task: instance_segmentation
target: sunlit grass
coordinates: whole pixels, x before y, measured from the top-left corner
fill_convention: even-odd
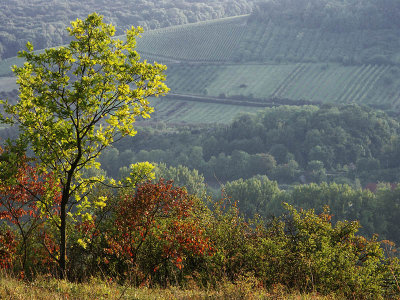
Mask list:
[[[6,276],[0,276],[0,299],[68,299],[294,299],[338,299],[337,297],[331,296],[321,296],[314,294],[286,293],[282,287],[276,287],[271,291],[266,291],[261,288],[255,288],[250,282],[240,282],[235,284],[228,282],[223,282],[215,289],[210,289],[206,290],[195,287],[194,288],[182,289],[175,287],[170,287],[165,289],[157,288],[137,288],[119,285],[115,283],[92,279],[85,283],[73,283],[63,280],[59,280],[51,278],[39,278],[31,282],[25,282]]]

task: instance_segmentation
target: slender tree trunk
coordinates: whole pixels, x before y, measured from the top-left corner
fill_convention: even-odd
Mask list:
[[[66,275],[66,207],[67,201],[65,201],[64,196],[63,194],[61,205],[60,218],[61,222],[60,227],[60,256],[59,260],[60,276],[61,279],[65,279]]]
[[[67,249],[66,240],[66,208],[69,201],[72,181],[75,174],[75,171],[79,162],[82,157],[81,139],[78,134],[77,139],[77,145],[78,151],[77,156],[72,164],[70,169],[67,174],[67,178],[64,186],[63,187],[61,203],[60,212],[60,222],[61,222],[59,230],[60,230],[60,256],[59,260],[60,276],[61,280],[66,278],[66,247]]]

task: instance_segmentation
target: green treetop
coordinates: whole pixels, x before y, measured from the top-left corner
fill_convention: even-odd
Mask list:
[[[78,212],[91,205],[85,197],[93,183],[104,179],[95,177],[89,178],[83,176],[82,171],[86,168],[98,167],[96,160],[102,150],[117,140],[128,135],[135,136],[134,121],[138,117],[148,118],[153,109],[149,104],[148,97],[162,95],[169,90],[164,83],[166,66],[157,63],[151,64],[141,60],[139,55],[135,50],[136,38],[143,29],[133,27],[126,32],[126,41],[114,39],[115,27],[102,22],[103,17],[93,13],[84,20],[79,19],[71,23],[71,27],[67,28],[72,40],[67,46],[46,50],[40,54],[33,52],[33,46],[28,42],[27,50],[19,53],[26,61],[23,67],[13,66],[19,88],[19,102],[14,105],[3,103],[8,117],[2,121],[19,124],[20,138],[27,141],[44,170],[50,171],[58,178],[62,195],[58,225],[60,244],[60,254],[58,260],[62,276],[64,276],[66,265],[66,225],[68,213],[74,203]]]

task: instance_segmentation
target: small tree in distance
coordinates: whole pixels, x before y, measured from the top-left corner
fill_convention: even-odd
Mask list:
[[[139,55],[135,50],[136,38],[143,29],[133,27],[126,32],[126,41],[114,39],[115,27],[102,22],[103,17],[93,13],[84,20],[78,19],[67,29],[73,40],[66,46],[54,49],[48,49],[39,54],[33,52],[33,46],[28,42],[26,50],[18,54],[27,61],[22,67],[13,66],[13,71],[17,76],[17,83],[19,87],[19,101],[15,106],[2,101],[7,118],[2,117],[3,122],[19,125],[20,139],[26,142],[33,151],[42,169],[51,172],[58,180],[61,191],[60,212],[56,227],[59,233],[59,242],[60,252],[57,260],[60,270],[60,276],[64,278],[66,269],[66,232],[68,220],[72,220],[78,216],[83,219],[92,217],[86,213],[93,205],[104,206],[104,198],[92,204],[86,196],[95,183],[104,181],[103,177],[84,177],[82,170],[100,166],[95,160],[106,147],[123,137],[128,135],[133,136],[136,132],[133,125],[137,117],[148,118],[153,109],[149,104],[148,97],[162,95],[169,91],[164,83],[166,66],[157,63],[151,64],[141,60]]]

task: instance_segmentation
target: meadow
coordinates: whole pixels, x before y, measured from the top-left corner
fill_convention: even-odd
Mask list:
[[[321,300],[340,299],[334,295],[323,296],[316,293],[307,294],[287,291],[282,287],[278,286],[271,291],[267,291],[255,286],[251,280],[243,280],[235,284],[228,282],[221,282],[218,289],[201,289],[195,286],[189,287],[183,289],[175,287],[163,288],[152,288],[144,287],[138,288],[126,285],[120,285],[114,282],[110,281],[109,282],[93,278],[85,283],[73,283],[54,279],[44,278],[39,278],[31,282],[20,281],[7,276],[0,276],[0,298],[20,300],[33,299],[52,300],[57,299],[77,299],[81,300],[92,299],[161,299],[232,299],[270,299],[281,300],[285,299],[300,300]]]

